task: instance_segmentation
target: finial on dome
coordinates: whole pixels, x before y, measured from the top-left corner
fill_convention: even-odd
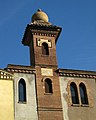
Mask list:
[[[35,14],[33,14],[32,18],[32,22],[39,20],[41,20],[45,22],[48,22],[48,18],[47,14],[40,9],[39,8]]]
[[[37,10],[38,12],[42,11],[40,8]]]

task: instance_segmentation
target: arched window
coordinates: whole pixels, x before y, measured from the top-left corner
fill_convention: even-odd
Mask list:
[[[42,54],[45,55],[49,55],[49,51],[48,44],[44,42],[42,44]]]
[[[18,90],[19,96],[19,101],[22,102],[26,102],[26,84],[24,80],[25,79],[20,79],[18,86],[18,88],[19,92]]]
[[[74,104],[79,104],[79,101],[77,88],[76,84],[73,82],[70,84],[71,96],[73,105]]]
[[[86,88],[84,84],[82,83],[81,82],[79,86],[80,92],[81,102],[82,104],[86,104],[87,105],[88,104],[88,100]]]
[[[52,81],[51,80],[47,78],[46,80],[45,78],[45,93],[53,93],[52,88]]]

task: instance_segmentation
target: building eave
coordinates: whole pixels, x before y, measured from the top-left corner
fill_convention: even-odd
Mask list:
[[[58,69],[57,71],[59,74],[59,76],[69,77],[73,77],[86,78],[91,78],[96,79],[96,72],[94,71],[78,70],[68,69]]]
[[[13,73],[23,73],[30,74],[35,73],[35,68],[31,66],[27,66],[19,65],[8,64],[7,66],[8,67],[4,69],[7,71]]]
[[[54,25],[48,25],[44,24],[46,25],[42,24],[44,25],[38,24],[28,24],[25,30],[25,32],[22,40],[22,44],[26,46],[29,46],[30,40],[32,36],[33,33],[34,35],[34,31],[37,30],[37,32],[39,32],[43,30],[44,32],[48,31],[46,32],[50,31],[49,34],[54,34],[56,39],[55,42],[56,43],[60,34],[62,30],[62,28]],[[28,37],[29,38],[26,37],[27,35]]]

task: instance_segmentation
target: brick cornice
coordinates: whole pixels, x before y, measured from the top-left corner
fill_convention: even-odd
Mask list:
[[[35,73],[35,68],[34,68],[30,66],[16,65],[8,65],[6,69],[5,67],[5,70],[11,73],[21,73],[30,74]]]
[[[35,73],[35,70],[30,70],[18,69],[11,69],[13,68],[9,69],[11,68],[7,69],[8,72],[15,73],[23,73],[30,74]]]
[[[70,77],[84,78],[89,78],[96,79],[96,72],[92,71],[88,71],[76,70],[60,69],[58,69],[59,75],[59,76]]]

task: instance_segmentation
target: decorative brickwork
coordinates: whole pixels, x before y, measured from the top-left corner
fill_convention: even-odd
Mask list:
[[[21,73],[30,74],[35,73],[35,69],[29,66],[15,65],[8,65],[6,69],[5,70],[9,71],[7,72],[16,73]]]
[[[59,69],[59,76],[70,77],[84,78],[91,78],[96,79],[96,72],[89,71],[91,72],[86,71],[82,71],[78,70],[80,71],[76,70],[78,71],[74,70],[70,70],[68,71],[64,69],[63,70]],[[70,72],[69,73],[69,71],[70,71]]]
[[[8,80],[12,80],[13,79],[13,75],[8,72],[4,71],[5,70],[0,70],[0,79]]]
[[[80,106],[83,107],[92,107],[92,97],[90,92],[90,88],[86,82],[82,80],[70,80],[69,82],[68,80],[68,85],[67,89],[68,93],[68,104],[69,106],[80,107]],[[81,82],[82,83],[86,86],[86,87],[88,99],[88,105],[85,105],[81,103],[80,92],[79,86]],[[77,87],[78,96],[79,100],[79,104],[73,104],[72,102],[72,98],[70,89],[70,85],[73,81],[76,85]]]

